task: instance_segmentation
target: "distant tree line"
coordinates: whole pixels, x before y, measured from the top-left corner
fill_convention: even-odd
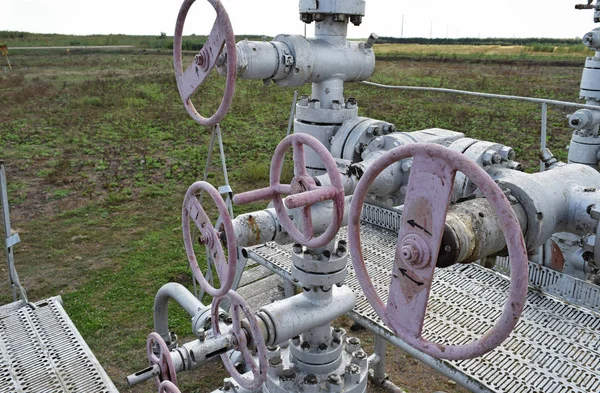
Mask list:
[[[510,46],[521,45],[525,46],[538,44],[559,46],[566,45],[575,45],[582,44],[581,38],[567,39],[545,38],[432,38],[414,37],[408,38],[386,37],[379,37],[377,43],[409,44],[438,45],[491,45]]]

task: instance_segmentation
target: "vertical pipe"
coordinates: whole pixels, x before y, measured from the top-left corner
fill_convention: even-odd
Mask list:
[[[378,362],[372,367],[373,373],[373,377],[377,383],[381,383],[387,376],[385,371],[386,349],[387,344],[385,340],[380,336],[374,333],[374,352],[377,358],[378,358]]]

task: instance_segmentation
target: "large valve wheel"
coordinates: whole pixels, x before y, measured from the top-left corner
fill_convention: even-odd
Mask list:
[[[206,293],[214,297],[223,296],[232,288],[237,264],[237,250],[233,225],[226,205],[218,191],[207,182],[199,181],[190,186],[185,195],[182,210],[182,226],[184,242],[189,263],[194,276]],[[218,290],[208,282],[198,265],[194,250],[192,237],[190,231],[190,219],[194,222],[200,233],[200,240],[207,248],[214,263],[221,286]],[[196,197],[197,191],[204,191],[211,197],[218,209],[222,222],[222,227],[226,237],[228,254],[226,258],[220,239],[219,233],[213,226],[210,219]]]
[[[221,354],[221,358],[226,368],[232,377],[243,387],[250,390],[258,389],[265,381],[267,376],[267,367],[266,348],[263,335],[256,318],[249,307],[241,296],[232,290],[224,297],[214,298],[211,309],[212,315],[211,320],[213,331],[216,337],[220,337],[221,333],[219,323],[219,306],[226,296],[231,306],[229,313],[232,318],[231,332],[235,338],[235,349],[241,352],[247,365],[250,369],[253,375],[252,379],[245,378],[235,367],[227,353]],[[258,364],[254,360],[248,346],[248,341],[247,334],[249,334],[253,345],[257,352]],[[240,311],[245,315],[248,325],[242,327],[242,322],[240,319]]]
[[[150,366],[158,365],[160,368],[160,374],[154,378],[157,387],[160,387],[162,382],[167,381],[177,384],[176,371],[168,348],[165,342],[159,334],[155,332],[149,334],[147,341],[147,354]],[[158,355],[153,352],[156,344],[159,350]]]
[[[159,389],[158,393],[181,393],[177,386],[171,382],[165,380],[159,385]]]
[[[309,247],[315,248],[322,247],[329,243],[336,235],[342,222],[344,210],[344,190],[340,173],[332,156],[322,143],[315,138],[307,134],[293,134],[282,140],[276,148],[271,164],[270,173],[270,186],[265,188],[235,195],[233,199],[234,203],[241,204],[271,199],[274,205],[281,225],[295,241]],[[324,164],[331,181],[331,186],[317,186],[312,177],[307,174],[304,156],[304,145],[309,146],[318,154]],[[325,232],[315,238],[312,222],[311,205],[326,200],[333,200],[333,209],[331,221]],[[294,177],[291,184],[280,184],[280,180],[285,153],[289,147],[293,147]],[[285,207],[290,209],[302,208],[302,233],[297,229],[289,217]],[[288,194],[283,203],[282,194]]]
[[[184,72],[182,62],[182,37],[185,20],[188,12],[195,0],[184,0],[178,15],[175,30],[173,51],[176,80],[180,95],[186,109],[192,118],[204,126],[212,126],[220,122],[226,114],[233,100],[235,88],[237,63],[235,38],[229,17],[220,0],[207,0],[216,10],[217,18],[209,35],[203,47],[195,57],[193,62]],[[226,45],[227,63],[227,71],[225,92],[218,110],[211,116],[206,118],[199,114],[191,100],[191,96],[205,81],[216,64],[224,45]]]
[[[528,274],[528,263],[525,245],[520,226],[506,197],[490,176],[473,161],[459,153],[438,145],[426,144],[410,144],[393,149],[382,156],[364,173],[355,191],[351,206],[352,215],[349,220],[348,237],[352,260],[357,277],[366,296],[373,308],[390,329],[413,347],[434,357],[453,360],[473,358],[482,355],[502,343],[514,328],[522,312],[527,294]],[[464,345],[444,345],[431,342],[422,337],[422,332],[426,309],[454,182],[456,171],[462,172],[476,185],[496,210],[507,243],[511,265],[511,281],[508,298],[502,314],[494,326],[479,339]],[[385,168],[393,163],[412,156],[413,160],[402,217],[402,225],[399,232],[394,265],[389,291],[387,306],[379,297],[368,275],[362,253],[360,238],[360,214],[368,189],[375,179]]]

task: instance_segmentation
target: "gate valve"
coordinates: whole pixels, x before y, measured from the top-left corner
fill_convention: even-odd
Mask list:
[[[219,192],[207,182],[199,181],[190,186],[185,195],[182,210],[182,226],[184,242],[189,263],[195,278],[200,284],[203,290],[213,297],[225,295],[232,287],[235,275],[237,262],[237,249],[232,221],[228,209]],[[193,242],[190,230],[190,220],[194,222],[201,235],[200,240],[207,248],[214,262],[221,287],[217,289],[208,282],[198,265],[194,250]],[[227,246],[227,257],[224,251],[220,239],[220,234],[213,226],[209,217],[196,197],[197,191],[204,191],[211,197],[218,209],[222,221],[221,228],[225,234]]]
[[[266,348],[263,333],[251,309],[240,295],[231,289],[224,297],[214,297],[211,307],[212,316],[211,321],[214,337],[217,338],[221,337],[221,332],[219,324],[219,306],[226,297],[229,302],[232,319],[231,329],[228,333],[234,335],[234,348],[242,353],[246,364],[250,369],[253,375],[252,379],[246,378],[237,370],[228,353],[223,353],[220,355],[225,367],[235,381],[241,386],[250,390],[256,390],[265,382],[267,375],[267,361]],[[253,347],[257,353],[258,363],[253,358],[249,346],[249,338]],[[240,316],[241,312],[246,318],[242,327]]]
[[[491,177],[473,161],[459,153],[439,145],[418,143],[402,146],[389,151],[376,160],[359,181],[351,203],[348,236],[352,261],[357,278],[372,307],[391,330],[402,339],[415,348],[434,357],[455,360],[477,357],[491,350],[503,342],[514,328],[522,312],[527,294],[528,274],[528,260],[524,241],[519,224],[507,198]],[[464,345],[445,345],[431,342],[422,337],[422,332],[426,309],[444,229],[447,211],[450,203],[456,171],[461,172],[475,184],[495,209],[503,229],[510,257],[510,290],[503,312],[496,323],[482,338]],[[379,296],[368,275],[360,244],[360,214],[369,188],[377,176],[389,165],[409,157],[413,158],[399,233],[392,276],[386,305]]]
[[[160,369],[160,373],[156,376],[154,378],[156,386],[160,388],[165,381],[169,381],[173,384],[177,383],[176,371],[168,348],[165,342],[159,334],[155,332],[151,332],[148,337],[146,349],[149,362],[151,367],[158,365]],[[158,354],[153,353],[156,346],[158,349]]]
[[[184,0],[178,15],[175,30],[173,52],[176,80],[180,95],[186,109],[192,118],[204,126],[213,126],[220,122],[228,111],[234,96],[236,77],[236,66],[237,62],[235,38],[229,17],[224,7],[219,0],[208,0],[217,13],[217,18],[207,39],[199,53],[195,56],[194,60],[184,72],[182,62],[182,38],[184,25],[189,9],[196,0]],[[191,100],[191,95],[202,85],[216,65],[219,55],[223,49],[226,45],[227,63],[227,71],[225,92],[218,110],[211,116],[206,118],[198,113]]]
[[[237,204],[244,204],[262,200],[272,199],[279,221],[284,229],[296,242],[311,248],[317,248],[325,246],[335,237],[341,225],[344,211],[344,190],[341,175],[332,156],[325,146],[315,138],[307,134],[293,134],[282,140],[276,148],[271,164],[270,173],[270,186],[265,188],[235,195],[232,200]],[[318,186],[306,170],[304,154],[304,145],[308,146],[314,150],[323,162],[331,181],[329,186]],[[326,200],[333,200],[333,210],[331,222],[323,234],[315,238],[312,224],[311,205]],[[285,153],[290,146],[293,148],[294,176],[290,184],[280,185],[280,180]],[[286,207],[290,209],[302,208],[302,233],[295,227],[287,212]],[[281,194],[288,194],[283,203]]]

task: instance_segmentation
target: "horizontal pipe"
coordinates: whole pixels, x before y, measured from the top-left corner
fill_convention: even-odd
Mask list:
[[[322,301],[318,301],[304,293],[263,306],[259,310],[259,316],[269,321],[265,324],[269,331],[266,339],[267,345],[276,345],[301,334],[313,328],[330,323],[333,319],[345,315],[355,306],[355,296],[352,290],[346,286],[332,288],[332,294],[330,298]]]

